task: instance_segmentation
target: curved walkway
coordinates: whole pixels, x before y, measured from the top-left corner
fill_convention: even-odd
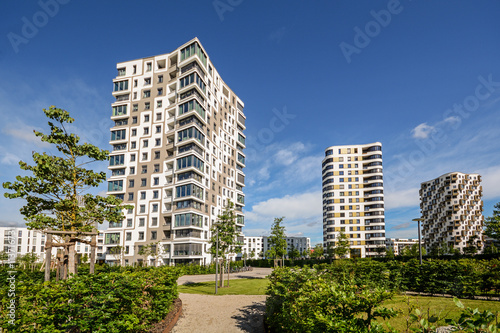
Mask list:
[[[206,333],[215,332],[253,332],[257,333],[264,332],[263,327],[263,315],[265,311],[265,295],[231,295],[217,296],[180,293],[180,297],[183,303],[183,313],[171,332],[178,333],[183,333],[202,332]],[[272,268],[254,268],[253,271],[230,274],[230,279],[259,278],[264,278],[272,272]],[[201,282],[215,281],[215,274],[199,275],[183,276],[179,278],[178,285]]]

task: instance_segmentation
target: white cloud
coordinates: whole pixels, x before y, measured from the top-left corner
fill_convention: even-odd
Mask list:
[[[11,153],[8,152],[4,154],[3,155],[0,161],[1,164],[10,165],[17,165],[21,158]]]
[[[482,181],[483,193],[484,199],[494,199],[500,197],[500,165],[498,165],[476,171],[482,176]]]
[[[386,191],[384,200],[385,204],[385,208],[388,210],[402,207],[417,206],[420,204],[419,193],[419,188],[411,188],[409,189],[398,190],[390,192]]]
[[[246,213],[247,220],[254,221],[271,220],[275,217],[285,216],[287,220],[308,219],[322,214],[322,196],[321,192],[310,192],[306,193],[293,195],[289,195],[279,198],[272,198],[262,202],[260,202],[253,206],[251,211]]]
[[[435,131],[435,127],[431,126],[426,123],[423,123],[417,126],[411,131],[412,133],[413,138],[420,139],[424,139],[428,138],[430,134],[431,134]]]
[[[460,117],[456,116],[451,116],[445,119],[444,120],[445,123],[448,123],[452,125],[456,124],[461,122],[461,121]]]

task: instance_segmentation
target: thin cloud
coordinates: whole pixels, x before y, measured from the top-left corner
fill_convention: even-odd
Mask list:
[[[435,126],[431,126],[426,123],[422,123],[414,128],[411,132],[412,132],[412,137],[418,139],[425,139],[429,137],[435,130]]]

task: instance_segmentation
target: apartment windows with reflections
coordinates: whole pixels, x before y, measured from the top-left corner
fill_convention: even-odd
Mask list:
[[[144,231],[143,233],[142,231],[138,233],[138,240],[144,240]]]
[[[161,144],[161,139],[157,139],[159,138],[155,139],[155,146],[160,146]]]
[[[144,218],[140,218],[139,221],[139,227],[144,227],[145,225],[145,220]]]
[[[154,164],[154,167],[153,172],[156,173],[160,172],[160,165],[158,164]]]

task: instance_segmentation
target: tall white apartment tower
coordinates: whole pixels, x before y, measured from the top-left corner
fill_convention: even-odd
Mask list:
[[[380,142],[370,144],[360,145],[348,145],[328,147],[325,151],[325,157],[322,164],[323,218],[323,242],[325,250],[330,243],[334,247],[340,232],[347,234],[350,239],[351,257],[365,257],[377,254],[376,248],[385,247],[385,227],[383,181],[382,154],[382,146]]]
[[[470,244],[483,248],[483,222],[482,207],[483,209],[481,178],[480,174],[467,174],[459,172],[451,172],[432,180],[421,183],[420,196],[421,202],[420,206],[422,215],[422,238],[428,253],[433,247],[450,246],[461,251]]]
[[[114,80],[113,96],[116,100],[112,105],[111,152],[109,167],[111,174],[108,184],[108,193],[123,199],[124,203],[132,205],[133,209],[126,211],[124,221],[109,227],[104,236],[104,246],[106,250],[106,260],[128,265],[143,261],[150,265],[185,263],[205,264],[211,261],[209,250],[210,228],[229,201],[234,202],[239,232],[243,226],[244,188],[245,146],[245,125],[244,104],[221,78],[199,40],[195,38],[170,53],[124,62],[117,64],[117,76]],[[141,254],[141,249],[153,250],[151,255]],[[120,249],[125,250],[119,256]]]

